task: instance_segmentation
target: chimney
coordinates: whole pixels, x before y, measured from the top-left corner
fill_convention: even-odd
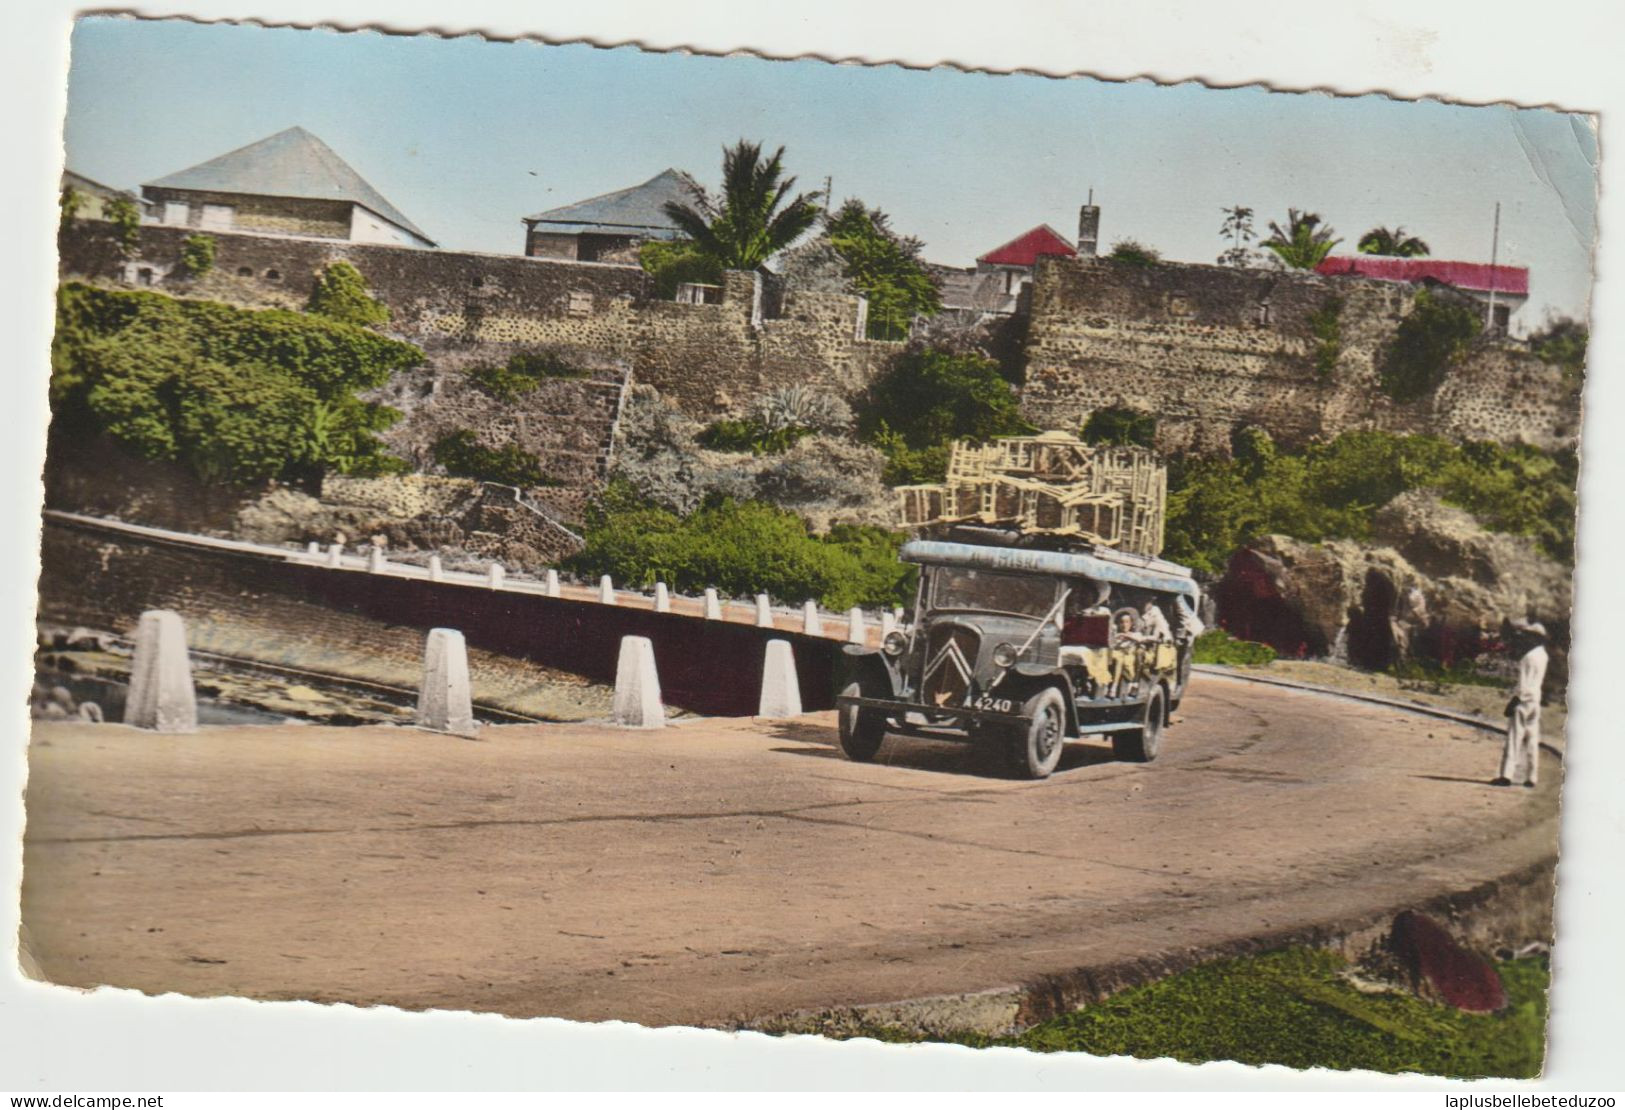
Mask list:
[[[1100,215],[1100,208],[1092,203],[1092,188],[1089,194],[1089,202],[1080,208],[1078,239],[1078,253],[1080,257],[1091,258],[1097,256]]]

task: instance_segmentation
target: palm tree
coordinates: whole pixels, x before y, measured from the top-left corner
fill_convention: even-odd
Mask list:
[[[1357,250],[1361,253],[1409,258],[1430,255],[1430,248],[1426,242],[1414,236],[1408,236],[1402,226],[1391,230],[1383,225],[1367,231],[1358,241]]]
[[[1341,240],[1333,238],[1333,229],[1329,226],[1321,227],[1321,218],[1318,214],[1289,209],[1289,218],[1286,230],[1272,220],[1269,225],[1272,234],[1260,244],[1270,250],[1287,266],[1300,269],[1314,269]]]
[[[822,210],[815,200],[819,193],[802,193],[785,203],[796,178],[782,176],[782,146],[769,158],[763,161],[761,145],[743,140],[724,150],[722,195],[719,203],[698,186],[693,187],[693,206],[668,201],[663,210],[692,241],[701,253],[714,259],[726,269],[755,270],[771,256],[794,242],[815,224]]]

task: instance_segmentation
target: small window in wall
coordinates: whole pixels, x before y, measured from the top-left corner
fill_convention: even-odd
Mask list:
[[[592,311],[593,306],[592,293],[573,290],[569,295],[568,306],[568,313],[573,316],[582,316],[589,315]]]
[[[273,268],[265,271],[264,276],[265,280],[270,281],[281,281],[281,275],[279,271]]]
[[[1504,332],[1509,326],[1511,308],[1507,305],[1496,305],[1493,310],[1493,325],[1495,329]]]
[[[244,266],[238,268],[236,272],[239,277],[251,278],[253,275],[253,271],[251,267]]]
[[[233,227],[234,211],[233,206],[225,205],[205,204],[202,206],[200,223],[203,228],[225,230]]]
[[[164,224],[185,226],[189,221],[190,211],[189,205],[183,202],[165,201],[163,207],[162,218]]]
[[[142,267],[137,272],[137,283],[144,286],[152,286],[154,283],[154,271],[148,267]]]

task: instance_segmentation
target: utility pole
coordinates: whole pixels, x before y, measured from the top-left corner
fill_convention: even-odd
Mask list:
[[[825,192],[826,203],[825,205],[826,211],[832,210],[833,204],[832,179],[832,175],[827,175]]]
[[[1493,332],[1495,324],[1496,286],[1496,269],[1498,262],[1498,241],[1499,231],[1500,201],[1495,203],[1492,239],[1492,250],[1488,309],[1486,323],[1486,330]]]

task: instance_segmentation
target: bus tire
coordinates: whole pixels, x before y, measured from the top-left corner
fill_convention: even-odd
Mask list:
[[[1154,687],[1143,708],[1142,725],[1136,729],[1112,733],[1112,743],[1115,757],[1120,760],[1143,763],[1153,761],[1157,756],[1166,715],[1164,686],[1159,684]]]

